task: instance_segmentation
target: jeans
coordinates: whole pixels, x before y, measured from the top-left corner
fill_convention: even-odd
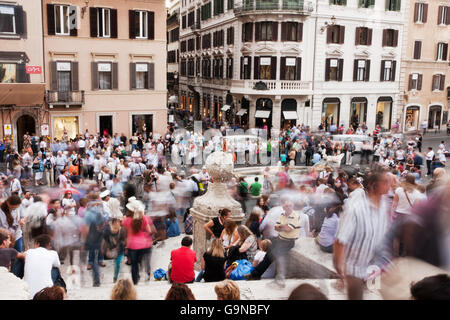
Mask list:
[[[121,262],[124,256],[124,253],[121,254],[120,253],[114,261],[114,279],[115,281],[118,277],[120,270],[120,268]]]
[[[98,264],[104,261],[104,256],[101,252],[100,249],[91,249],[89,250],[88,259],[88,263],[89,265],[93,265],[94,264],[95,252],[97,251]]]
[[[131,261],[131,267],[132,279],[135,286],[138,283],[139,279],[139,266],[145,254],[149,253],[149,252],[149,248],[144,249],[139,249],[135,250],[131,249],[128,249],[128,255]]]
[[[197,276],[195,280],[195,282],[201,282],[201,281],[203,278],[205,271],[206,270],[201,270]]]
[[[92,261],[93,278],[93,282],[94,286],[98,285],[99,287],[100,283],[99,263],[100,261],[100,249],[90,249],[89,252],[89,259],[92,255],[93,263]]]
[[[18,252],[22,252],[23,250],[23,241],[22,237],[18,239],[17,238],[14,246],[14,247]]]

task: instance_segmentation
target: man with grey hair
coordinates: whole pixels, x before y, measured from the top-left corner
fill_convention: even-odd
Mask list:
[[[276,261],[277,274],[274,284],[281,288],[285,287],[284,281],[287,270],[287,254],[294,246],[296,241],[299,237],[301,226],[301,222],[299,216],[294,211],[294,205],[292,200],[288,196],[283,196],[281,200],[282,210],[281,214],[275,224],[274,229],[278,232],[278,236],[272,239],[272,245],[269,251],[264,258],[250,274],[246,276],[246,280],[259,279],[272,262]]]

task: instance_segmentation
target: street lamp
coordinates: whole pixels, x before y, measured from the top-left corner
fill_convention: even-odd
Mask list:
[[[330,26],[334,26],[336,23],[336,19],[334,15],[331,18],[331,22],[325,21],[324,26],[323,25],[320,29],[320,32],[323,33],[327,27],[328,28]]]

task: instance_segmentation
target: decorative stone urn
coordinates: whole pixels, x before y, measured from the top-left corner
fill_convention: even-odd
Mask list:
[[[234,165],[232,155],[221,151],[217,151],[209,155],[206,161],[205,168],[213,180],[208,185],[207,193],[195,199],[193,206],[190,211],[193,216],[193,239],[194,249],[196,253],[197,261],[195,266],[198,271],[201,266],[201,259],[209,244],[210,236],[204,229],[204,224],[219,215],[219,210],[226,208],[231,209],[231,219],[235,221],[239,224],[243,220],[245,215],[242,210],[241,204],[232,198],[229,193],[227,187],[227,183],[232,177]]]

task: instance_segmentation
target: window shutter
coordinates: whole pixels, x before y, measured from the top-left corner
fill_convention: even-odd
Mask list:
[[[303,23],[298,23],[297,26],[297,40],[298,42],[302,42],[303,30]]]
[[[389,80],[394,81],[395,81],[396,71],[396,61],[394,61],[396,60],[392,61],[391,74],[391,79]]]
[[[281,57],[280,60],[280,80],[285,80],[285,73],[286,69],[285,71],[286,65],[286,57]]]
[[[57,62],[55,61],[51,61],[50,64],[51,73],[50,74],[51,81],[50,86],[50,90],[53,91],[58,91],[57,71]]]
[[[234,44],[234,27],[231,27],[230,33],[231,37],[230,44]]]
[[[448,43],[445,43],[443,46],[443,60],[446,61],[447,61],[448,47]]]
[[[244,57],[241,57],[240,60],[240,78],[241,80],[244,79]]]
[[[112,63],[112,69],[111,67],[112,73],[111,75],[112,79],[112,89],[118,89],[118,63]]]
[[[370,60],[366,60],[365,71],[365,79],[363,79],[367,82],[370,81]]]
[[[91,65],[91,74],[92,86],[92,90],[97,90],[99,89],[98,76],[98,63],[96,62],[92,62]],[[92,29],[91,30],[92,32]]]
[[[258,22],[256,22],[255,25],[255,41],[260,41],[261,37],[260,36],[261,28],[261,24]]]
[[[260,66],[259,61],[260,63],[260,57],[254,57],[254,78],[255,80],[260,79]]]
[[[296,60],[296,80],[301,80],[301,73],[302,59],[301,57],[297,57]]]
[[[242,28],[241,41],[244,42],[245,42],[246,38],[246,24],[242,24]]]
[[[271,57],[271,78],[272,80],[276,80],[277,66],[277,57]]]
[[[154,90],[155,88],[155,73],[154,69],[155,65],[154,63],[148,63],[148,89]]]
[[[415,41],[414,48],[414,59],[420,59],[421,55],[421,46],[422,42],[420,41]]]
[[[287,41],[287,24],[286,22],[282,22],[281,25],[281,41]]]
[[[136,63],[130,63],[130,89],[136,89]]]
[[[385,64],[385,60],[382,60],[381,63],[381,68],[380,77],[380,81],[384,81],[384,74]]]
[[[278,39],[278,22],[272,22],[272,28],[273,30],[272,34],[273,38],[272,39],[273,41],[277,41]]]
[[[408,91],[411,91],[412,89],[412,80],[413,82],[412,77],[414,75],[411,74],[410,73],[409,78]]]
[[[446,25],[450,25],[450,6],[447,7],[446,16]]]
[[[77,62],[71,62],[71,79],[72,91],[79,91],[79,63]]]
[[[26,23],[25,14],[22,6],[17,6],[15,7],[14,8],[15,21],[16,27],[16,33],[19,35],[24,35],[26,31],[25,28],[25,21]]]
[[[442,19],[443,11],[443,6],[439,6],[438,9],[438,17],[437,24],[439,25]]]
[[[419,3],[415,3],[414,10],[414,22],[417,22],[418,21],[418,17]]]
[[[97,37],[98,33],[97,22],[97,8],[90,7],[90,36],[93,37]]]
[[[47,31],[48,35],[55,35],[55,22],[54,9],[54,5],[50,4],[47,4]]]
[[[385,29],[383,29],[382,41],[382,45],[383,47],[387,45],[387,30]]]
[[[353,77],[353,81],[357,81],[358,64],[358,60],[356,58],[354,61]]]
[[[345,26],[339,26],[339,43],[342,44],[344,43],[345,33]]]
[[[439,90],[443,91],[444,90],[445,80],[445,75],[441,74],[443,75],[440,75],[440,85]]]
[[[330,59],[328,58],[326,59],[325,70],[325,81],[329,81],[330,79]]]
[[[398,45],[398,30],[394,30],[393,46],[393,47],[397,47]]]
[[[400,11],[401,7],[401,0],[394,0],[396,1],[395,3],[395,7],[396,11]]]
[[[69,22],[70,32],[70,36],[75,36],[75,38],[78,34],[77,15],[77,7],[75,6],[70,6],[69,9],[69,18],[70,16]],[[73,25],[70,24],[74,23],[73,24]]]
[[[111,27],[111,38],[116,38],[118,37],[117,18],[117,9],[110,9],[110,13],[111,13],[110,17]]]
[[[148,39],[150,40],[154,40],[155,38],[155,17],[154,12],[150,11],[148,13]]]
[[[343,77],[343,67],[344,59],[339,59],[338,62],[339,62],[338,66],[339,64],[338,77],[338,81],[342,81]]]
[[[327,28],[327,44],[330,43],[331,43],[332,39],[332,28]]]
[[[434,88],[434,85],[436,81],[436,79],[438,76],[436,73],[434,76],[433,74],[432,81],[432,91],[436,89],[438,88]]]
[[[418,77],[418,81],[417,90],[421,90],[422,88],[422,74],[419,74]]]
[[[129,37],[130,39],[134,39],[136,38],[135,27],[135,11],[133,10],[129,10]]]
[[[26,73],[26,63],[24,62],[20,64],[17,64],[16,74],[16,78],[18,83],[30,83],[30,75]]]
[[[368,28],[370,29],[368,29],[367,41],[367,45],[370,45],[368,46],[372,45],[372,37],[373,29]]]
[[[423,22],[426,23],[427,21],[428,5],[426,2],[423,6]]]
[[[247,41],[252,42],[253,40],[253,23],[250,23],[249,25],[247,37]]]
[[[355,30],[355,45],[359,45],[360,43],[360,38],[361,28],[359,27],[358,26]]]

